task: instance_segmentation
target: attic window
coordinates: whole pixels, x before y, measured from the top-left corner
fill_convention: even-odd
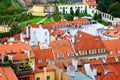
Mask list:
[[[100,39],[96,38],[94,39],[97,41]]]
[[[42,64],[42,60],[40,58],[38,61],[39,64]]]
[[[118,54],[120,54],[120,50],[118,50]]]
[[[49,62],[51,60],[48,58],[46,58],[46,62]]]
[[[73,53],[69,53],[68,56],[70,58],[72,58],[74,56]]]
[[[110,53],[111,56],[113,54],[111,50]]]
[[[76,42],[80,42],[80,40],[76,40]]]
[[[58,54],[58,58],[60,59],[64,58],[64,54]]]
[[[43,54],[43,52],[40,52],[40,54]]]

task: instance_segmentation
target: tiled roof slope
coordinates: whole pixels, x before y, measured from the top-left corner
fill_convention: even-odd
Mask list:
[[[11,68],[12,67],[6,67],[8,66],[4,67],[2,67],[4,66],[0,67],[0,80],[18,80],[16,76]]]
[[[56,41],[52,41],[50,44],[50,46],[53,50],[53,52],[55,56],[55,60],[66,60],[71,59],[71,58],[70,59],[68,55],[71,54],[73,55],[72,59],[73,57],[74,59],[74,52],[70,42],[69,40],[58,40]],[[63,55],[63,58],[61,59],[57,58],[60,56],[58,55]]]
[[[108,58],[120,56],[120,47],[119,43],[120,45],[120,40],[104,40],[103,42],[107,49],[109,53],[108,56]]]
[[[67,27],[67,25],[76,25],[89,24],[91,22],[89,20],[80,18],[78,19],[77,19],[73,21],[68,21],[56,22],[52,22],[45,25],[43,25],[43,27],[48,29],[49,30],[50,30],[54,28],[65,27]]]
[[[87,0],[86,3],[90,6],[97,6],[96,1],[94,0]]]
[[[79,30],[78,32],[78,36],[75,37],[75,45],[74,43],[76,50],[89,50],[98,49],[105,48],[105,47],[100,37],[101,36],[94,36],[92,35]]]
[[[28,58],[28,56],[25,52],[25,50],[29,50],[30,52],[30,58],[31,58],[35,57],[33,52],[32,47],[27,44],[23,43],[7,43],[9,44],[1,45],[0,48],[0,53],[4,55],[4,56],[11,55],[12,55],[12,59],[15,60],[29,59]],[[1,55],[0,54],[0,56],[1,56]]]
[[[45,49],[41,50],[40,47],[34,47],[36,48],[32,48],[34,49],[34,54],[35,52],[36,59],[35,64],[36,62],[36,67],[41,68],[45,67],[46,65],[47,67],[47,60],[54,60],[54,58],[53,54],[52,49]],[[38,60],[42,60],[42,63],[39,63]]]

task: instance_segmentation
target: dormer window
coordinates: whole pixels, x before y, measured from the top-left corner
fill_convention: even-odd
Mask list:
[[[39,64],[42,64],[42,60],[40,58],[38,61]]]
[[[43,54],[43,52],[40,52],[40,54]]]
[[[60,59],[64,58],[64,54],[58,54],[58,58]]]
[[[76,40],[76,42],[80,42],[80,40]]]
[[[118,50],[118,54],[120,54],[120,50]]]
[[[49,62],[51,60],[48,58],[46,58],[46,62]]]
[[[69,53],[68,56],[70,58],[72,58],[74,56],[73,53]]]
[[[111,50],[110,53],[111,56],[113,54]]]

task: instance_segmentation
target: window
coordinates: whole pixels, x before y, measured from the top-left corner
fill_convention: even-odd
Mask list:
[[[45,35],[47,35],[47,32],[45,32]]]
[[[120,50],[118,50],[118,54],[120,54]]]
[[[79,54],[82,55],[86,55],[87,53],[87,51],[79,51]]]
[[[110,51],[110,56],[112,53],[112,51]]]
[[[45,42],[47,42],[47,39],[45,39]]]
[[[38,61],[39,64],[42,64],[42,60],[40,58]]]
[[[106,49],[98,49],[98,53],[102,53],[106,52]]]
[[[76,40],[76,42],[80,42],[80,40]]]
[[[94,10],[92,10],[92,13],[94,13]]]
[[[50,80],[50,76],[47,76],[47,80]]]
[[[67,10],[67,7],[66,8]]]
[[[37,77],[36,80],[40,80],[40,77]]]
[[[64,54],[58,54],[58,58],[60,59],[64,58]]]
[[[40,52],[40,54],[43,54],[43,52]]]
[[[95,54],[96,52],[96,50],[89,50],[89,54]]]
[[[73,53],[69,53],[68,56],[70,58],[72,58],[74,56]]]
[[[46,62],[49,62],[51,60],[48,58],[46,58]]]

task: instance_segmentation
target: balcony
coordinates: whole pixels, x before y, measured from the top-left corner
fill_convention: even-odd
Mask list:
[[[17,76],[27,75],[32,73],[32,68],[27,68],[23,69],[19,69],[16,71],[15,72]]]

